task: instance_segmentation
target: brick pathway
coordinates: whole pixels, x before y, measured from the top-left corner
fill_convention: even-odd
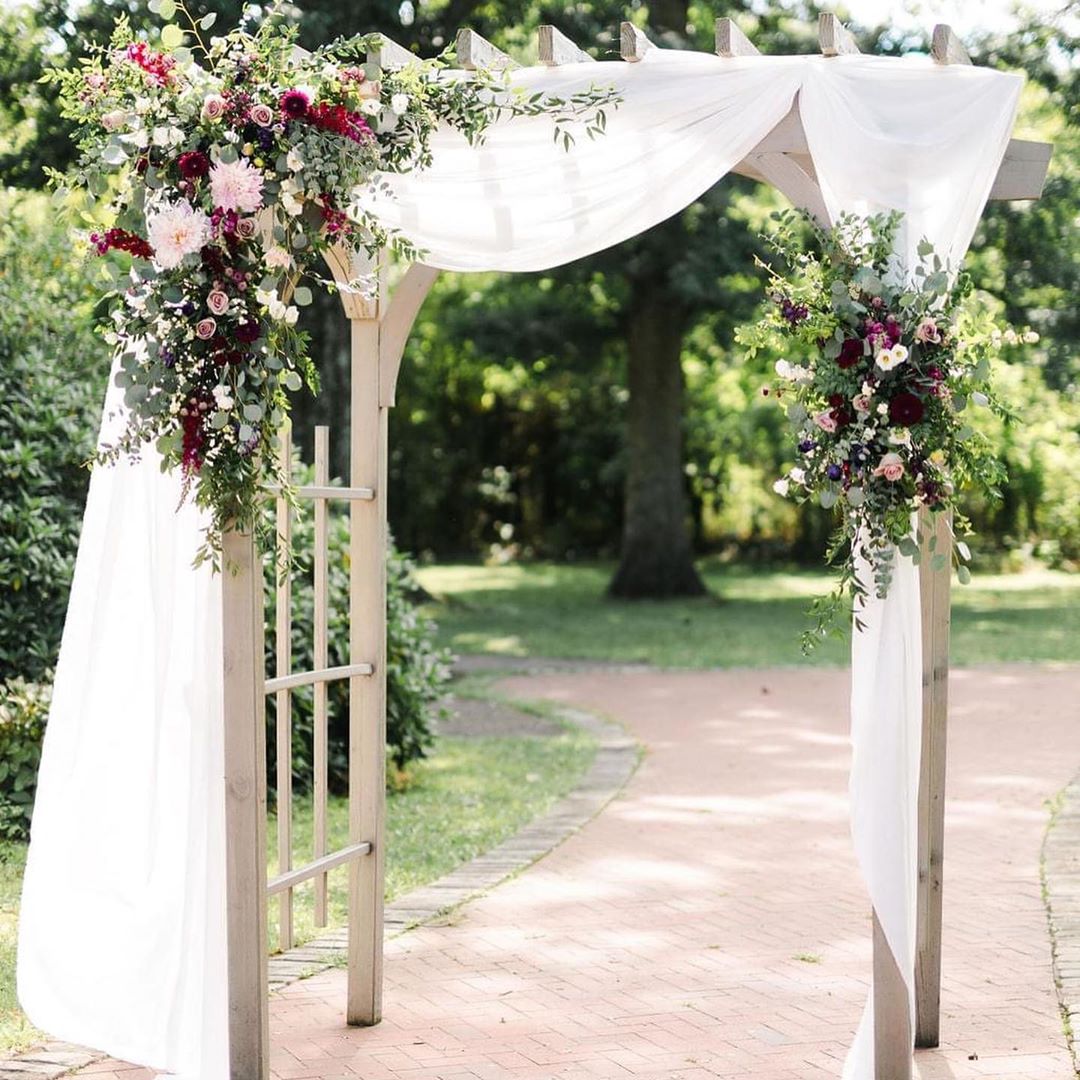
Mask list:
[[[781,672],[552,675],[512,682],[513,692],[599,709],[624,721],[650,751],[628,788],[594,822],[533,868],[437,925],[425,926],[389,943],[385,1019],[377,1029],[349,1030],[342,1025],[344,973],[334,970],[285,988],[272,1001],[273,1071],[278,1080],[504,1080],[803,1080],[836,1076],[865,997],[870,957],[866,905],[851,856],[846,820],[845,673]],[[1039,851],[1048,814],[1044,802],[1070,780],[1080,761],[1080,670],[1015,669],[954,674],[946,870],[943,1047],[917,1055],[919,1080],[975,1077],[1065,1080],[1074,1077],[1051,976],[1046,917],[1040,894]],[[103,1080],[137,1080],[142,1073],[104,1062],[85,1070]]]

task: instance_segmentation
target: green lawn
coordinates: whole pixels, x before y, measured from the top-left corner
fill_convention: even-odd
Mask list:
[[[387,900],[391,900],[442,875],[506,839],[572,789],[594,757],[595,741],[579,729],[568,727],[556,737],[488,738],[445,737],[438,741],[434,755],[411,770],[414,782],[406,791],[387,797]],[[293,844],[296,865],[310,858],[312,830],[310,800],[294,799]],[[313,891],[310,885],[297,889],[294,900],[294,931],[299,942],[310,939],[316,932],[313,921]],[[328,830],[331,850],[347,844],[347,805],[343,798],[334,798],[329,805]],[[346,910],[346,868],[330,873],[330,925],[344,925]],[[268,840],[272,873],[276,872],[276,820],[271,818]],[[271,942],[276,942],[277,900],[272,898],[270,912]]]
[[[695,668],[847,663],[848,643],[830,639],[807,658],[800,653],[799,636],[809,623],[804,614],[811,599],[828,591],[832,579],[820,572],[740,569],[706,562],[702,568],[712,596],[693,600],[661,602],[608,600],[603,594],[612,570],[611,565],[559,565],[546,563],[487,567],[472,565],[433,565],[420,571],[421,584],[437,599],[427,610],[439,623],[442,642],[460,653],[493,653],[513,657],[558,657],[652,663],[660,666]],[[1014,575],[977,575],[971,585],[954,587],[952,658],[957,665],[1013,661],[1080,661],[1080,577],[1046,570]]]
[[[561,734],[550,737],[494,738],[447,737],[439,740],[431,758],[414,767],[410,788],[387,799],[387,898],[391,899],[432,880],[503,841],[569,791],[592,762],[596,741],[579,729],[567,726]],[[40,1038],[18,1008],[15,992],[16,929],[25,846],[0,843],[0,1051],[26,1048]],[[297,798],[294,822],[294,840],[297,864],[308,857],[311,840],[311,813],[307,801]],[[314,936],[311,886],[306,884],[296,891],[295,930],[300,942]],[[331,923],[341,925],[345,917],[346,871],[342,868],[330,873]],[[347,843],[347,808],[344,799],[334,798],[330,807],[330,839],[333,847]],[[273,898],[270,909],[272,932],[276,925],[277,901]],[[275,853],[274,822],[271,818],[270,852]]]

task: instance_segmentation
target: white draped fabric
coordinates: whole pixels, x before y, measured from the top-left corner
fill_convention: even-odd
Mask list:
[[[190,567],[202,521],[189,507],[176,513],[178,486],[148,454],[144,464],[97,470],[91,485],[42,766],[20,930],[19,993],[33,1022],[56,1035],[196,1080],[225,1080],[227,1068],[219,581]],[[743,158],[798,100],[807,137],[829,213],[900,209],[908,216],[900,254],[910,264],[913,246],[923,234],[958,261],[966,250],[1006,145],[1022,79],[973,67],[937,67],[925,59],[766,57],[735,59],[654,49],[641,64],[603,63],[520,71],[519,84],[561,95],[595,84],[616,86],[623,100],[602,140],[580,139],[569,154],[553,145],[549,119],[519,119],[500,125],[477,150],[449,131],[436,136],[432,169],[391,179],[394,195],[368,204],[427,251],[430,265],[457,270],[539,270],[574,260],[647,229],[692,202]],[[921,678],[918,582],[914,567],[903,561],[887,602],[872,601],[853,645],[851,824],[858,858],[887,936],[910,985],[914,953],[915,845]],[[868,1011],[843,1073],[847,1080],[872,1080],[872,1014]]]

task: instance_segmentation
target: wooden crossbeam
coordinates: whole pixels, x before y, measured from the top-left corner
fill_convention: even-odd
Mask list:
[[[378,64],[381,68],[389,70],[398,70],[413,64],[419,63],[419,58],[411,52],[384,35],[379,35],[380,42],[377,48],[369,51],[368,56],[370,61]]]
[[[860,51],[853,36],[834,13],[822,12],[819,16],[818,34],[821,54],[826,57],[833,57],[841,55],[856,54]]]
[[[731,18],[722,17],[715,20],[715,51],[717,55],[727,58],[746,56],[760,55],[759,51]]]
[[[933,31],[931,54],[935,62],[942,65],[955,64],[965,64],[970,65],[972,62],[966,48],[948,24],[937,24]]]
[[[511,58],[484,38],[470,29],[463,28],[458,31],[456,38],[456,51],[458,60],[462,67],[468,70],[483,68],[493,70],[504,70],[518,66]]]
[[[538,27],[538,46],[540,63],[547,66],[558,66],[572,63],[587,62],[594,62],[594,58],[584,51],[552,25],[545,24]]]
[[[623,60],[629,62],[637,62],[642,60],[648,50],[654,47],[652,43],[641,29],[629,21],[623,21],[620,26],[620,52]]]

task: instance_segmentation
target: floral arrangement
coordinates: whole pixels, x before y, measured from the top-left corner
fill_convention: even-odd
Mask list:
[[[797,463],[773,486],[779,495],[837,510],[838,527],[828,554],[834,563],[843,552],[837,589],[815,605],[816,626],[804,636],[804,649],[819,641],[839,612],[854,604],[856,628],[863,628],[858,612],[870,590],[881,599],[888,594],[897,551],[917,561],[925,538],[935,567],[944,571],[948,557],[913,528],[913,512],[923,507],[936,514],[952,510],[954,530],[968,531],[968,523],[958,509],[958,494],[972,484],[995,496],[1004,471],[987,441],[969,421],[971,407],[987,407],[1008,416],[990,387],[991,359],[1003,340],[1001,331],[989,329],[970,301],[973,289],[966,274],[953,275],[927,241],[918,244],[918,266],[904,274],[893,251],[902,216],[845,217],[829,232],[810,224],[819,251],[806,250],[801,216],[791,212],[777,216],[778,229],[765,240],[783,263],[782,273],[761,262],[769,277],[770,306],[760,323],[737,333],[751,354],[780,340],[799,357],[776,361],[777,383],[762,390],[784,405],[795,434],[792,449]],[[970,581],[968,546],[961,540],[952,546],[961,582]],[[1011,343],[1038,341],[1033,331],[1020,335],[1009,329],[1003,337]]]
[[[121,439],[100,451],[102,461],[135,454],[152,442],[167,466],[183,469],[186,491],[211,512],[211,527],[199,559],[215,555],[223,528],[256,528],[261,490],[268,482],[288,487],[276,470],[275,439],[288,407],[288,392],[319,385],[297,322],[300,308],[313,300],[305,278],[333,287],[317,273],[321,255],[331,246],[374,258],[381,248],[410,259],[420,254],[400,235],[389,233],[363,209],[362,200],[382,174],[420,169],[430,162],[429,138],[440,123],[452,126],[475,143],[495,120],[512,115],[549,115],[558,141],[569,147],[577,130],[594,137],[605,129],[605,108],[618,102],[610,91],[595,88],[566,99],[513,92],[501,75],[482,71],[447,77],[452,54],[391,70],[369,60],[382,45],[379,34],[341,39],[309,53],[296,48],[296,32],[275,7],[254,30],[244,25],[222,37],[208,37],[215,15],[194,19],[180,0],[151,0],[150,7],[166,21],[156,42],[139,39],[121,16],[108,46],[95,52],[76,70],[54,70],[65,115],[79,124],[81,158],[70,176],[55,176],[57,204],[76,216],[93,251],[125,253],[107,264],[114,283],[108,338],[119,352],[118,382],[131,418]]]

